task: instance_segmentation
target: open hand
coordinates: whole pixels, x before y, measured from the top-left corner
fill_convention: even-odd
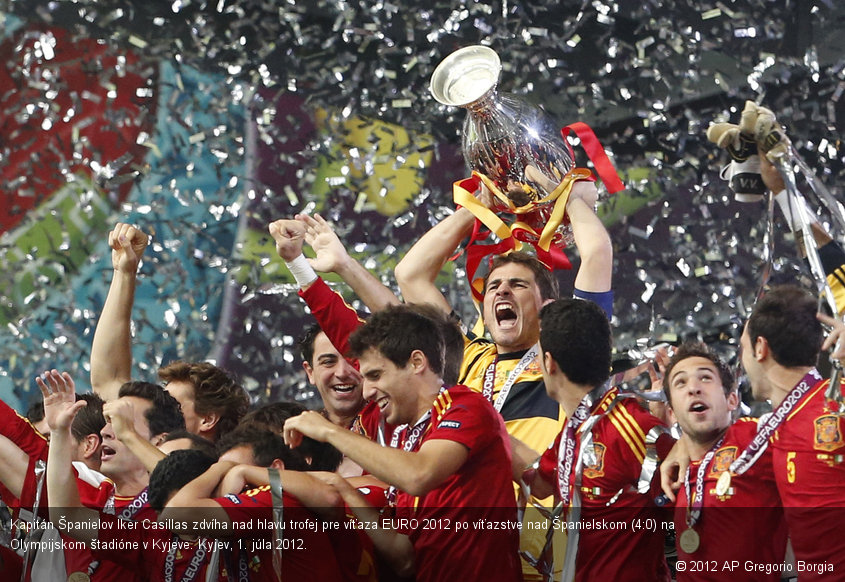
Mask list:
[[[45,412],[45,419],[52,432],[67,431],[70,427],[74,418],[81,408],[88,404],[83,400],[76,401],[75,385],[70,375],[66,372],[60,373],[54,369],[36,377],[36,382],[42,394]]]

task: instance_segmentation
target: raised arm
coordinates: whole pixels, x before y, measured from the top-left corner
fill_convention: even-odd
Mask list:
[[[88,404],[83,400],[76,401],[74,383],[69,374],[54,370],[45,374],[45,379],[37,378],[37,382],[44,398],[45,418],[51,430],[51,440],[47,461],[46,484],[50,503],[49,514],[51,522],[60,530],[87,544],[99,536],[99,512],[82,506],[72,465],[74,444],[71,427],[74,418],[81,408]],[[73,528],[63,527],[69,522],[74,524]]]
[[[317,272],[333,272],[339,275],[372,312],[400,303],[392,291],[388,288],[349,254],[329,223],[318,214],[311,216],[304,214],[297,214],[296,219],[305,225],[305,240],[315,251],[315,258],[309,262]]]
[[[612,244],[608,233],[601,221],[593,210],[598,194],[594,183],[586,181],[577,181],[573,186],[566,210],[570,219],[575,243],[581,259],[581,263],[574,284],[577,290],[593,293],[611,291],[613,260]]]
[[[341,296],[330,288],[316,273],[307,258],[301,253],[305,239],[305,224],[301,220],[276,220],[269,225],[269,230],[276,243],[276,249],[300,287],[299,294],[307,304],[321,329],[339,352],[344,353],[348,350],[348,339],[352,332],[360,326],[362,322],[354,308],[347,304]]]
[[[29,456],[16,443],[4,436],[0,435],[0,481],[7,490],[20,500],[30,460]]]
[[[431,303],[448,314],[453,310],[436,284],[436,279],[448,259],[455,251],[463,239],[470,235],[475,219],[472,213],[465,208],[459,208],[454,213],[437,224],[415,243],[395,268],[395,276],[404,300],[409,303]]]
[[[91,371],[90,378],[93,391],[106,401],[116,399],[120,386],[131,379],[131,313],[134,301],[137,270],[143,253],[150,238],[139,229],[119,222],[109,234],[109,245],[112,250],[113,276],[110,288],[95,331],[91,353]]]

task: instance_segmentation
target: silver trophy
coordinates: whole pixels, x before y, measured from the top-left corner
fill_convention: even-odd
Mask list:
[[[496,92],[502,64],[497,53],[488,47],[477,45],[454,51],[438,65],[431,78],[430,92],[437,101],[445,105],[465,108],[469,112],[463,124],[462,149],[464,158],[470,169],[478,173],[494,195],[493,212],[519,214],[519,220],[540,232],[552,211],[551,196],[566,174],[575,167],[572,155],[561,135],[560,127],[541,109],[527,103],[514,95]]]

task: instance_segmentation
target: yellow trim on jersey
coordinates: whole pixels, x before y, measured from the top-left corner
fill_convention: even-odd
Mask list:
[[[815,389],[807,393],[803,399],[803,402],[792,411],[791,411],[786,420],[789,420],[807,405],[816,394],[821,390],[825,390],[829,383],[829,379],[821,382],[819,386]]]
[[[447,389],[438,395],[434,402],[434,408],[437,413],[437,421],[439,421],[445,413],[447,411],[451,408],[452,402],[452,398]]]
[[[642,429],[627,409],[620,403],[608,413],[608,418],[622,438],[626,441],[629,447],[639,462],[643,462],[646,452],[644,441],[645,441],[645,435]],[[609,408],[612,402],[617,396],[618,392],[611,389],[599,403],[599,408],[604,412]]]
[[[645,449],[643,441],[638,439],[632,434],[629,426],[627,426],[628,422],[622,415],[617,412],[621,409],[617,407],[608,415],[608,419],[616,428],[619,433],[627,443],[629,447],[639,462],[643,462],[645,455]]]
[[[841,315],[845,309],[845,284],[842,283],[845,281],[845,269],[841,266],[835,269],[832,273],[828,273],[826,277],[829,286],[833,294],[837,309],[837,312]]]

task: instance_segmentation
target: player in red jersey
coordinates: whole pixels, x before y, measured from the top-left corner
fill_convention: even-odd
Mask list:
[[[817,318],[817,300],[802,289],[790,286],[773,287],[756,303],[741,336],[742,363],[751,383],[754,397],[771,401],[774,411],[761,425],[761,433],[770,438],[775,478],[785,513],[796,561],[796,570],[799,580],[829,581],[841,580],[845,571],[845,536],[841,536],[841,524],[845,515],[845,417],[840,402],[825,396],[829,385],[815,367],[822,346],[823,330]]]
[[[557,521],[560,527],[566,526],[569,537],[563,575],[563,580],[606,580],[623,581],[670,580],[663,553],[664,533],[661,527],[638,529],[631,524],[642,523],[662,524],[662,515],[653,501],[651,473],[660,454],[671,446],[672,441],[659,420],[641,408],[635,398],[628,398],[607,383],[610,368],[611,336],[606,314],[597,304],[579,299],[561,299],[545,306],[540,313],[540,349],[544,381],[549,395],[561,404],[569,420],[552,447],[542,456],[536,471],[530,469],[523,475],[536,497],[544,497],[553,493],[566,507],[566,520]],[[520,471],[536,457],[529,447],[516,442],[514,471]]]
[[[269,231],[276,243],[277,252],[300,287],[299,295],[305,300],[318,324],[308,328],[298,341],[308,381],[316,387],[321,397],[326,417],[332,422],[375,440],[379,438],[378,409],[373,404],[368,405],[363,396],[361,378],[355,363],[346,358],[349,335],[363,323],[356,311],[335,292],[317,275],[316,271],[337,273],[348,283],[370,309],[374,311],[398,302],[394,294],[356,261],[349,256],[342,244],[326,221],[319,216],[297,215],[296,219],[275,221],[269,225]],[[360,475],[360,469],[345,461],[341,468],[342,475]],[[302,251],[306,239],[315,251],[317,257],[308,261]]]
[[[682,582],[722,581],[733,575],[752,582],[777,582],[781,577],[787,538],[786,524],[773,473],[771,448],[766,448],[754,462],[741,467],[741,475],[731,471],[732,464],[751,444],[757,433],[758,424],[756,418],[741,418],[734,423],[733,416],[739,404],[732,373],[726,364],[703,344],[683,344],[668,362],[663,381],[667,400],[682,430],[681,440],[691,459],[676,501],[674,519],[679,561],[684,561],[687,567],[677,571],[677,581]],[[698,568],[688,566],[694,563],[719,566]],[[747,568],[749,562],[762,568]],[[726,569],[725,564],[737,564]]]
[[[521,571],[517,554],[518,540],[516,528],[485,529],[474,525],[478,520],[513,525],[517,517],[510,479],[510,451],[503,422],[486,399],[463,386],[445,387],[441,379],[444,343],[436,322],[406,306],[393,306],[377,313],[349,339],[353,354],[359,358],[366,396],[377,403],[387,423],[409,425],[400,433],[395,434],[392,448],[382,447],[359,435],[339,429],[316,413],[304,413],[285,422],[285,440],[297,447],[304,436],[330,443],[376,477],[392,485],[396,504],[398,532],[389,527],[380,528],[372,540],[401,576],[414,572],[417,582],[447,580],[521,580]]]
[[[325,414],[329,420],[383,444],[390,443],[393,429],[381,421],[378,407],[374,403],[365,401],[356,362],[347,360],[344,356],[349,350],[349,335],[364,323],[355,310],[335,292],[316,274],[315,269],[339,274],[374,312],[399,302],[393,293],[349,255],[329,224],[320,216],[297,215],[296,220],[279,220],[270,224],[269,229],[276,243],[276,248],[300,286],[299,294],[305,301],[317,321],[317,325],[307,329],[298,342],[308,380],[317,387],[325,408]],[[448,323],[444,323],[443,332],[450,345],[444,363],[443,379],[449,385],[455,384],[461,363],[463,340],[456,327],[452,332]],[[309,262],[302,253],[303,242],[309,242],[317,256]],[[357,473],[346,471],[342,465],[342,475],[353,475]]]
[[[245,575],[251,580],[342,580],[342,569],[338,564],[329,539],[321,524],[320,516],[308,507],[315,508],[329,517],[339,519],[342,515],[340,499],[331,487],[300,471],[308,469],[308,462],[296,451],[290,451],[280,436],[268,430],[246,426],[232,432],[223,446],[230,447],[208,471],[182,488],[168,503],[160,518],[178,522],[180,532],[219,538],[231,542],[235,552],[221,564],[233,579],[241,579]],[[235,479],[235,488],[227,477],[230,471],[243,464],[265,467],[270,483],[278,476],[279,487],[264,486],[240,492],[245,480]],[[284,519],[284,526],[278,530],[272,524]],[[340,454],[335,452],[335,467],[340,460]],[[281,516],[277,516],[274,508],[281,508]],[[223,495],[217,494],[227,490],[236,492]],[[280,564],[274,557],[281,553]]]
[[[34,524],[47,519],[48,495],[43,484],[44,474],[41,465],[47,461],[48,441],[40,431],[4,403],[0,402],[0,483],[0,496],[11,509],[14,523],[26,522]],[[99,472],[102,441],[99,433],[105,424],[102,412],[103,403],[95,394],[77,395],[77,400],[85,400],[87,404],[70,426],[73,441],[72,470],[81,497],[89,504],[96,504],[106,499],[112,490],[108,481]],[[43,546],[33,546],[26,554],[32,561],[31,576],[42,578],[65,576],[90,562],[90,553],[67,550],[63,552],[37,550]],[[40,534],[40,541],[59,543],[59,534],[52,529]],[[20,541],[25,543],[33,538],[20,532]],[[7,485],[17,493],[12,494]],[[33,511],[37,506],[37,518]]]

